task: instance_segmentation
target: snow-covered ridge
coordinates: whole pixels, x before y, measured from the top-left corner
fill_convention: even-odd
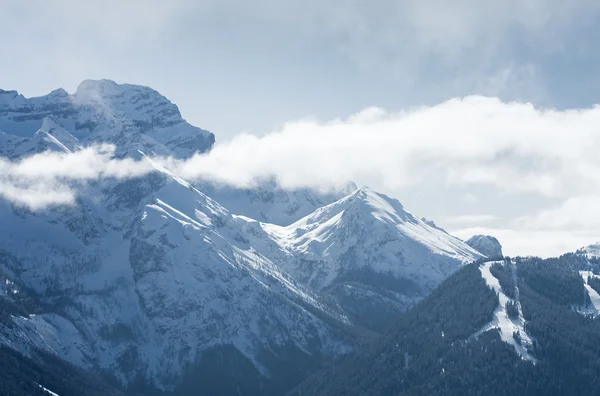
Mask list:
[[[474,338],[488,331],[495,329],[499,331],[502,341],[512,346],[522,359],[530,361],[535,364],[537,360],[529,351],[532,346],[532,339],[527,333],[525,329],[526,322],[524,318],[519,297],[518,286],[515,281],[515,300],[509,298],[504,292],[498,280],[491,272],[491,268],[493,264],[506,265],[501,261],[491,261],[483,263],[479,268],[482,276],[488,287],[497,293],[499,300],[499,304],[494,313],[494,319],[473,335]],[[518,311],[518,318],[511,318],[507,311],[507,303],[516,304]],[[515,339],[514,334],[518,334],[520,338],[520,343]],[[516,264],[511,263],[512,267]]]
[[[272,224],[261,224],[262,228],[288,255],[321,261],[322,265],[311,274],[298,274],[296,268],[288,268],[292,273],[296,273],[300,278],[310,277],[309,282],[324,288],[348,268],[347,252],[355,250],[357,256],[377,257],[377,261],[366,259],[362,262],[378,273],[391,273],[398,276],[430,281],[436,284],[461,264],[471,262],[483,256],[458,239],[428,224],[404,209],[400,202],[363,186],[342,199],[318,209],[313,213],[286,227],[277,226]],[[425,269],[420,267],[424,260],[430,261],[429,268]]]
[[[287,362],[285,353],[291,350],[309,359],[329,359],[348,352],[355,346],[346,335],[367,333],[375,306],[390,320],[413,304],[463,264],[483,257],[463,242],[405,210],[398,201],[364,187],[327,195],[305,190],[289,192],[268,183],[255,190],[222,189],[191,183],[151,161],[152,153],[181,158],[211,148],[214,135],[185,123],[175,105],[152,89],[104,80],[83,82],[73,96],[61,89],[43,97],[27,99],[15,92],[0,92],[0,155],[13,159],[48,150],[69,153],[100,141],[115,144],[118,156],[144,157],[157,171],[129,180],[100,180],[84,187],[75,205],[32,212],[0,200],[0,263],[11,278],[0,290],[5,298],[10,293],[13,279],[58,309],[34,315],[14,317],[15,329],[0,328],[0,341],[22,351],[32,347],[45,348],[78,365],[109,372],[125,384],[137,378],[151,379],[158,389],[171,390],[205,350],[223,346],[235,348],[265,379],[271,375],[269,364]]]
[[[205,152],[214,145],[214,134],[188,124],[182,117],[177,106],[151,88],[128,84],[119,84],[109,80],[87,80],[82,82],[75,93],[71,95],[61,89],[40,97],[26,98],[14,91],[4,91],[0,95],[0,132],[14,135],[21,138],[30,138],[39,129],[43,119],[51,116],[54,123],[66,130],[83,145],[100,142],[116,144],[123,155],[141,149],[148,153],[154,153],[162,155],[173,154],[181,158],[188,157],[197,152]]]

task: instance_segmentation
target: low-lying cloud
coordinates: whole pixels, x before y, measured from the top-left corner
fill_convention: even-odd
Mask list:
[[[349,180],[396,196],[402,200],[404,194],[421,190],[434,191],[419,209],[434,208],[448,202],[487,209],[444,215],[460,234],[478,224],[496,222],[490,228],[509,230],[502,233],[509,236],[516,230],[534,231],[548,229],[593,235],[600,222],[596,207],[600,199],[600,108],[559,111],[550,109],[536,109],[531,104],[502,102],[498,99],[474,96],[445,102],[436,106],[416,108],[395,113],[376,108],[370,108],[348,118],[328,121],[306,120],[287,123],[282,129],[261,137],[243,135],[217,146],[208,154],[197,155],[184,161],[168,158],[151,158],[183,178],[192,181],[206,180],[247,188],[265,179],[275,180],[284,188],[312,188],[325,191],[343,185]],[[0,195],[11,201],[35,209],[41,209],[49,205],[74,203],[78,184],[101,178],[128,178],[141,176],[153,170],[150,161],[114,158],[111,146],[96,146],[71,154],[44,153],[16,162],[0,160]],[[489,200],[489,208],[473,191],[484,191],[487,196],[517,197],[522,195],[538,201],[526,216],[519,213],[519,202],[503,209],[501,215],[494,206],[496,201]]]
[[[510,192],[534,192],[546,196],[569,197],[576,193],[600,193],[600,108],[560,111],[535,109],[531,104],[505,103],[492,98],[469,97],[447,101],[437,106],[418,108],[397,113],[388,113],[380,109],[368,109],[347,119],[324,122],[304,121],[288,123],[280,131],[261,137],[245,135],[218,146],[208,155],[198,155],[187,161],[171,164],[183,178],[206,178],[236,185],[248,185],[260,178],[274,178],[287,188],[308,187],[322,188],[349,180],[387,190],[425,183],[429,180],[450,185],[486,185]]]
[[[75,152],[66,154],[61,152],[49,151],[39,153],[14,162],[0,157],[0,196],[18,205],[25,206],[35,210],[43,209],[49,206],[74,204],[78,187],[87,182],[104,178],[115,178],[119,179],[139,177],[153,170],[150,163],[129,158],[121,159],[114,159],[115,146],[109,145],[95,145]]]

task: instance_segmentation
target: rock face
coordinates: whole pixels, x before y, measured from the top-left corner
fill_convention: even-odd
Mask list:
[[[482,254],[490,258],[498,258],[503,256],[502,247],[498,240],[495,237],[487,235],[475,235],[465,242],[466,244]]]
[[[48,350],[77,365],[109,374],[125,386],[144,384],[143,390],[157,389],[178,394],[281,394],[315,368],[352,350],[363,336],[383,330],[405,308],[414,304],[454,270],[482,256],[460,240],[408,213],[398,201],[365,188],[325,195],[307,191],[284,191],[269,183],[252,191],[190,183],[151,161],[151,153],[181,158],[211,149],[215,136],[184,122],[176,106],[150,88],[104,81],[84,81],[73,96],[60,89],[44,97],[27,99],[13,91],[0,91],[0,155],[14,160],[49,149],[66,154],[97,143],[115,144],[118,156],[138,156],[142,150],[155,172],[129,180],[102,179],[80,187],[76,205],[31,211],[0,200],[0,275],[40,300],[35,312],[14,314],[9,324],[0,324],[0,342],[26,353],[33,347]],[[21,293],[16,289],[0,298],[13,299]]]

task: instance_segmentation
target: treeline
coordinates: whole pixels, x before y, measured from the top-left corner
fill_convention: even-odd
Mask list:
[[[122,396],[123,394],[105,382],[97,376],[76,367],[48,353],[41,351],[34,351],[35,360],[25,356],[18,352],[5,346],[0,346],[0,396],[49,396],[40,386],[41,385],[61,396]]]

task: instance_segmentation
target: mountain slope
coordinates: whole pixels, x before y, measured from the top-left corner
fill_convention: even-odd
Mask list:
[[[14,92],[0,91],[0,155],[15,160],[50,149],[66,154],[100,142],[116,145],[116,156],[142,158],[155,170],[144,176],[126,180],[103,179],[79,186],[76,204],[33,211],[0,200],[0,265],[7,280],[25,288],[40,302],[34,311],[13,312],[0,332],[0,342],[27,356],[32,349],[54,354],[80,367],[101,372],[127,388],[149,394],[165,391],[174,394],[281,394],[329,361],[335,361],[396,321],[400,314],[465,263],[482,256],[456,238],[408,213],[398,201],[364,188],[327,196],[306,190],[286,191],[268,183],[252,191],[189,183],[151,160],[153,153],[182,159],[212,148],[214,135],[185,123],[176,106],[152,89],[103,80],[83,82],[73,96],[59,89],[44,97],[27,99]],[[249,215],[277,223],[260,222]]]
[[[445,278],[465,263],[471,262],[482,256],[458,239],[425,222],[406,211],[398,201],[364,187],[286,227],[262,223],[261,227],[283,254],[276,259],[284,269],[296,279],[322,294],[342,307],[355,322],[376,331],[382,331],[395,322],[399,314],[426,295]]]
[[[570,254],[556,259],[518,258],[510,262],[468,264],[445,281],[430,295],[405,314],[397,326],[382,339],[367,347],[361,352],[310,378],[294,391],[294,395],[507,395],[521,394],[536,395],[595,394],[600,391],[600,383],[596,374],[600,368],[600,321],[582,309],[589,305],[579,270],[599,271],[598,263],[591,262],[584,257]],[[505,336],[505,328],[514,328],[512,339]],[[508,311],[508,316],[499,321],[498,311]],[[513,302],[518,310],[511,314]]]
[[[115,389],[96,374],[91,373],[66,362],[53,353],[35,348],[29,349],[23,353],[13,349],[13,340],[3,338],[10,330],[18,328],[17,318],[36,314],[42,310],[42,303],[21,286],[9,280],[1,270],[0,275],[0,338],[2,342],[0,346],[0,395],[25,396],[34,395],[47,396],[50,389],[61,395],[117,396],[122,394],[119,390]]]
[[[349,183],[342,189],[325,194],[308,189],[287,190],[280,187],[273,181],[263,181],[253,188],[240,188],[205,181],[201,183],[196,183],[196,187],[226,207],[233,213],[267,223],[286,226],[308,215],[321,207],[332,203],[355,191],[358,187],[353,183]]]
[[[328,322],[345,322],[343,315],[322,305],[312,293],[299,285],[248,244],[228,211],[181,179],[162,170],[145,182],[148,193],[134,209],[124,215],[120,209],[132,203],[118,200],[129,188],[120,185],[112,187],[105,196],[97,191],[89,195],[106,199],[106,203],[96,206],[83,195],[75,208],[51,210],[45,213],[16,212],[5,203],[0,212],[0,218],[7,227],[0,231],[2,248],[7,252],[6,269],[46,299],[54,307],[30,319],[16,319],[29,341],[19,347],[26,348],[30,344],[51,349],[78,365],[89,368],[98,367],[111,373],[126,384],[139,376],[150,379],[157,388],[169,389],[176,385],[185,371],[192,367],[205,350],[230,346],[254,366],[254,375],[268,377],[272,367],[267,355],[289,349],[300,355],[334,357],[350,348],[332,330]],[[307,305],[328,319],[327,323],[305,309]],[[139,182],[129,187],[140,190]],[[113,194],[115,189],[123,191],[119,196]]]

